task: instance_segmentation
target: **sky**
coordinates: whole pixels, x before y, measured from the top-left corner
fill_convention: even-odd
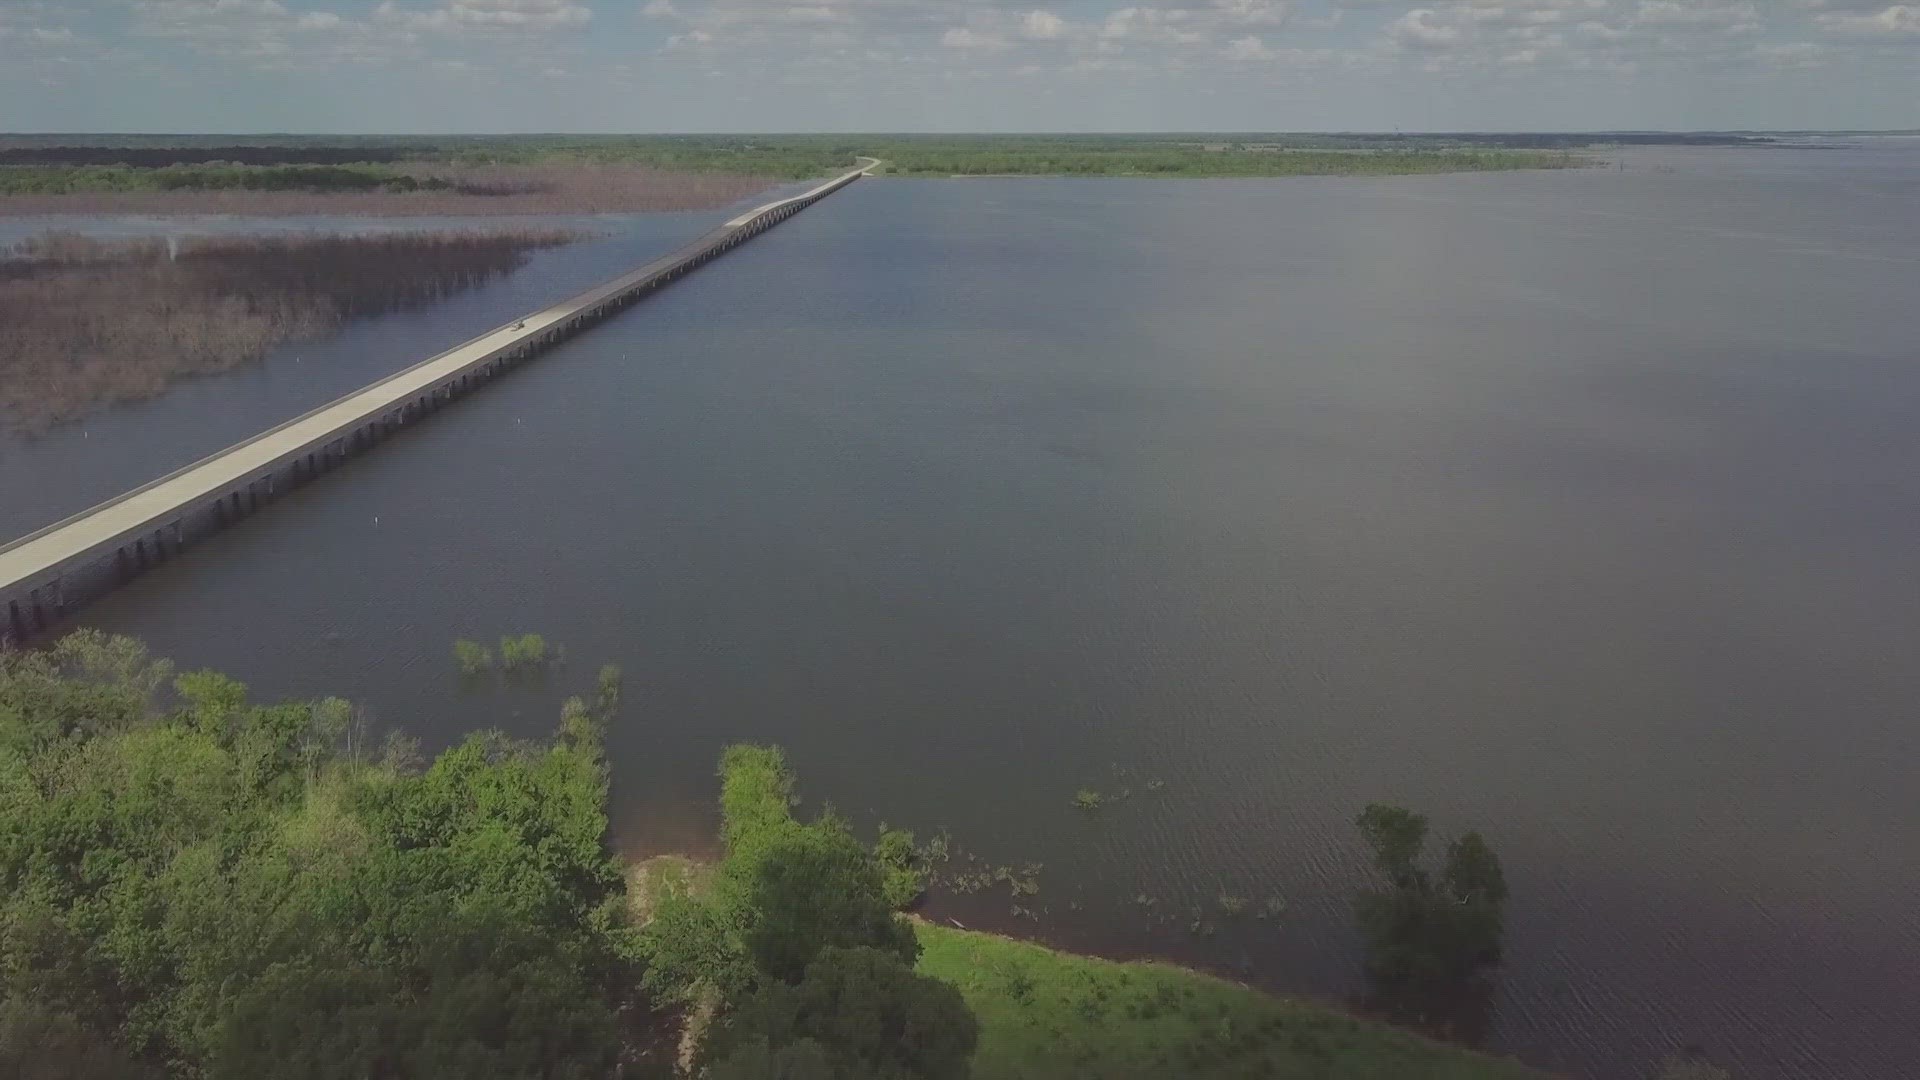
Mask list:
[[[1920,129],[1920,1],[1852,0],[0,0],[0,131],[212,132],[1365,131],[1860,129]]]

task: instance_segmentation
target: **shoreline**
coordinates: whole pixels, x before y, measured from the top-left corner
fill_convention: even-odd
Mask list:
[[[1059,947],[1038,939],[921,914],[925,895],[902,915],[921,943],[920,973],[957,987],[981,1019],[983,1036],[973,1064],[977,1080],[1071,1075],[1053,1071],[1062,1065],[1034,1047],[1028,1027],[1046,1027],[1050,1052],[1083,1061],[1085,1055],[1124,1042],[1136,1026],[1192,1024],[1196,1044],[1210,1037],[1212,1026],[1230,1015],[1258,1016],[1263,1024],[1314,1027],[1340,1032],[1335,1049],[1366,1045],[1370,1054],[1404,1057],[1430,1071],[1389,1074],[1467,1080],[1549,1080],[1553,1076],[1509,1055],[1454,1042],[1359,1011],[1344,1003],[1262,987],[1160,955],[1111,956]],[[682,852],[662,852],[642,859],[623,858],[629,910],[643,929],[661,898],[682,892],[702,894],[717,864]],[[1171,992],[1182,1001],[1163,1016],[1137,1014],[1134,1008],[1109,1014],[1110,1000],[1138,991],[1140,983],[1155,984],[1154,1001],[1165,1002]],[[715,1018],[711,1007],[679,1011],[665,1022],[680,1029],[673,1040],[685,1050]],[[1309,1054],[1322,1061],[1327,1048],[1296,1031],[1289,1042],[1247,1050],[1248,1057]],[[1041,984],[1059,986],[1061,1012],[1072,1028],[1062,1031],[1032,988]],[[1198,1067],[1186,1075],[1216,1075]]]

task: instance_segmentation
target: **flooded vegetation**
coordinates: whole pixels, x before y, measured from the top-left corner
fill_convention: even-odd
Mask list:
[[[260,216],[335,215],[405,216],[512,215],[652,212],[718,208],[766,190],[769,181],[758,177],[676,172],[631,165],[589,163],[502,165],[437,163],[393,165],[180,165],[143,169],[114,166],[0,166],[0,214],[224,214]]]
[[[0,418],[17,431],[37,432],[112,404],[153,398],[178,379],[227,371],[257,360],[277,344],[320,334],[351,320],[424,305],[476,287],[525,264],[530,252],[576,241],[581,233],[555,229],[407,232],[356,235],[209,236],[102,241],[71,231],[35,235],[0,258],[0,395]]]
[[[771,184],[767,169],[690,167],[659,155],[568,152],[563,145],[515,140],[267,137],[244,143],[186,136],[12,136],[0,136],[0,214],[169,214],[442,216],[625,213],[714,209],[760,193]]]

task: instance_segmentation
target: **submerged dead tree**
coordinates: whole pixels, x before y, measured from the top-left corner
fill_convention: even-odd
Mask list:
[[[580,234],[555,229],[188,238],[104,242],[69,232],[40,233],[0,259],[0,416],[10,428],[31,433],[119,402],[149,399],[180,378],[223,372],[258,360],[277,344],[326,332],[347,320],[423,305],[475,287],[524,265],[532,251],[576,241]]]

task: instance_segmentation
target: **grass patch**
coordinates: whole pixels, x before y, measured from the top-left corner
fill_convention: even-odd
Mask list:
[[[711,885],[713,870],[711,866],[678,854],[665,854],[643,860],[630,866],[627,875],[629,908],[637,925],[644,926],[652,921],[655,912],[661,904],[674,898],[703,896]]]
[[[1325,1006],[1280,998],[1178,967],[1147,963],[1121,963],[1067,954],[997,936],[920,923],[915,926],[922,948],[917,971],[956,986],[976,1015],[981,1029],[973,1067],[974,1080],[1051,1080],[1058,1077],[1109,1078],[1310,1077],[1327,1080],[1541,1080],[1545,1076],[1514,1062],[1451,1047]]]

